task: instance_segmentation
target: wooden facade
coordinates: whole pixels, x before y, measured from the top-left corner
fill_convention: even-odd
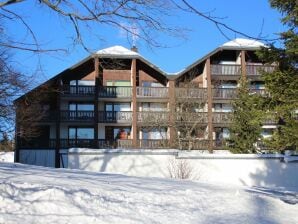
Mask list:
[[[259,81],[261,70],[272,71],[275,66],[262,64],[259,60],[253,61],[245,55],[253,55],[256,49],[230,48],[219,48],[193,64],[176,76],[168,75],[146,60],[138,53],[125,49],[124,54],[94,54],[49,80],[50,85],[59,85],[59,90],[56,94],[54,106],[48,107],[47,115],[39,121],[41,125],[49,127],[48,145],[31,144],[17,138],[16,157],[19,161],[19,149],[39,149],[44,148],[55,149],[55,155],[56,167],[59,167],[59,150],[74,147],[109,148],[166,148],[175,147],[175,140],[178,133],[174,126],[181,124],[197,122],[207,134],[196,137],[196,149],[208,149],[212,151],[221,145],[218,140],[216,131],[229,126],[231,111],[224,109],[229,107],[230,102],[237,97],[236,83],[242,75],[249,78],[260,86],[263,84]],[[202,101],[202,107],[185,112],[183,117],[174,113],[181,102],[189,102]],[[264,94],[265,90],[252,87],[252,93]],[[158,133],[157,128],[162,128],[163,134]],[[21,102],[24,96],[15,101]],[[17,121],[16,127],[20,128]],[[189,83],[193,83],[190,88]]]

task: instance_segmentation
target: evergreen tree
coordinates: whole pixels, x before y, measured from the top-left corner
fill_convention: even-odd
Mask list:
[[[298,141],[298,123],[297,119],[298,105],[298,65],[297,61],[298,55],[298,37],[297,33],[298,13],[298,4],[296,0],[270,0],[271,7],[275,8],[282,13],[283,17],[280,21],[287,27],[287,31],[280,33],[280,36],[282,47],[278,48],[272,44],[267,48],[262,49],[259,53],[259,57],[263,60],[270,63],[277,63],[277,69],[272,73],[264,73],[263,78],[268,96],[265,109],[275,112],[276,119],[279,121],[278,129],[274,132],[273,137],[266,143],[270,148],[276,151],[281,151],[287,149],[297,149]]]
[[[0,151],[13,151],[13,147],[12,142],[9,138],[7,133],[5,132],[3,132],[2,135],[2,139],[0,141]]]
[[[262,98],[255,94],[250,94],[249,89],[249,82],[244,77],[239,80],[238,94],[238,98],[234,100],[233,104],[233,109],[232,122],[229,128],[230,132],[230,138],[226,141],[228,142],[227,149],[234,153],[257,153],[256,143],[260,138],[263,117],[263,113],[261,109],[262,102]]]

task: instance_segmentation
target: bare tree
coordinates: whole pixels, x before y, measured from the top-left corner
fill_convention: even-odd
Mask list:
[[[179,179],[194,179],[195,177],[194,170],[190,163],[187,160],[183,159],[171,159],[170,161],[169,159],[168,170],[169,176],[170,178]]]
[[[167,111],[152,111],[145,116],[143,115],[142,124],[148,130],[154,129],[156,131],[163,133],[166,128],[174,129],[175,136],[171,136],[171,142],[167,141],[167,135],[159,135],[165,138],[160,141],[163,145],[165,144],[169,147],[173,147],[184,150],[203,149],[208,149],[207,130],[206,130],[208,118],[206,105],[207,103],[207,92],[206,88],[201,88],[200,84],[196,82],[195,75],[199,72],[195,69],[189,72],[192,73],[192,77],[188,79],[193,81],[185,80],[180,86],[175,88],[176,92],[175,91],[174,101]]]
[[[213,15],[209,12],[205,13],[198,9],[199,3],[195,3],[187,0],[106,0],[95,1],[83,0],[41,0],[28,2],[24,0],[2,0],[0,3],[0,18],[3,22],[1,23],[11,27],[17,23],[23,25],[25,37],[14,37],[4,32],[5,28],[1,30],[3,36],[0,40],[0,46],[10,48],[35,52],[45,52],[59,50],[66,50],[61,48],[51,49],[47,49],[42,46],[37,34],[33,29],[31,24],[27,22],[26,17],[13,6],[23,4],[25,8],[30,4],[42,11],[46,14],[53,13],[62,19],[66,25],[72,27],[73,32],[72,36],[73,44],[79,44],[89,51],[91,47],[86,44],[85,38],[93,34],[98,40],[103,41],[102,28],[107,26],[125,32],[132,43],[139,38],[150,46],[155,47],[166,46],[157,39],[158,35],[166,35],[178,37],[185,37],[186,25],[182,26],[173,25],[168,22],[170,17],[175,17],[178,13],[193,14],[202,18],[216,26],[223,36],[229,39],[227,32],[231,32],[234,34],[248,38],[266,41],[273,40],[260,36],[253,36],[240,31],[232,27],[225,23],[224,19]]]

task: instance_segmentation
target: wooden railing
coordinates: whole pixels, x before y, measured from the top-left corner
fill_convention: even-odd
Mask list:
[[[97,140],[91,139],[60,139],[60,147],[63,148],[81,147],[84,148],[97,148],[101,149],[104,148],[116,148],[117,146],[117,145],[116,141],[112,140],[98,139]]]
[[[168,148],[169,146],[169,141],[166,139],[143,139],[141,140],[137,140],[137,147],[143,149],[157,149]]]
[[[262,72],[269,72],[269,73],[274,71],[276,68],[275,66],[269,65],[248,65],[250,64],[246,65],[246,72],[248,76],[258,76],[262,74]]]
[[[132,144],[132,140],[130,139],[118,139],[117,142],[117,148],[122,149],[128,149],[133,148]]]
[[[104,87],[99,87],[99,97],[102,98],[130,98],[132,95],[132,87],[127,86],[129,87],[106,86],[102,86]]]
[[[207,97],[207,88],[175,88],[175,93],[177,98],[189,98],[202,99],[206,99]]]
[[[231,118],[232,114],[229,112],[213,112],[212,115],[212,122],[218,124],[230,124],[231,122]]]
[[[148,123],[149,124],[156,125],[161,122],[165,122],[169,121],[169,112],[165,111],[144,111],[140,112],[137,112],[137,121],[140,122]]]
[[[212,94],[214,99],[233,99],[237,98],[237,89],[235,88],[216,88],[212,89]]]
[[[208,149],[209,144],[209,140],[201,139],[191,139],[187,140],[180,140],[180,142],[178,142],[178,147],[183,150],[189,150],[187,149],[198,150],[204,150]]]
[[[127,122],[131,122],[132,120],[132,112],[130,111],[118,111],[120,112],[114,111],[99,111],[98,114],[98,122],[103,123],[116,123]]]
[[[222,75],[220,76],[229,75],[241,75],[241,65],[237,65],[233,64],[229,65],[222,65],[216,64],[218,65],[213,64],[212,66],[211,64],[211,74],[214,75]]]
[[[208,121],[208,113],[206,112],[191,112],[193,113],[185,112],[177,112],[176,115],[176,120],[177,122],[188,123],[194,123],[192,122],[201,123],[207,123]]]
[[[81,85],[75,86],[67,85],[63,85],[62,89],[62,93],[65,95],[72,95],[77,96],[75,95],[82,96],[90,96],[94,95],[95,91],[95,86],[89,86]]]
[[[146,98],[167,98],[168,96],[168,88],[166,87],[137,87],[137,97]]]
[[[19,139],[17,143],[19,149],[41,149],[39,150],[46,149],[55,149],[56,145],[56,141],[55,139],[41,140],[37,139],[39,140],[34,139],[32,140],[25,140]]]
[[[94,111],[75,111],[64,110],[60,111],[60,117],[61,121],[93,121],[94,119]]]

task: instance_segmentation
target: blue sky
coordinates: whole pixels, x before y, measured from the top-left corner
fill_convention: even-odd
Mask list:
[[[15,62],[19,69],[29,74],[36,71],[38,62],[44,71],[38,73],[41,82],[52,77],[60,72],[76,63],[89,54],[80,46],[72,47],[71,42],[72,30],[63,19],[59,18],[53,13],[47,13],[35,3],[28,2],[17,4],[9,8],[17,12],[21,12],[25,19],[31,26],[39,41],[43,44],[45,48],[66,48],[71,51],[66,55],[60,53],[42,54],[38,57],[34,55],[22,52],[16,52],[13,54]],[[166,72],[177,72],[225,42],[228,41],[211,22],[194,15],[182,13],[176,15],[168,21],[172,24],[177,24],[191,30],[187,35],[185,40],[177,39],[164,36],[159,37],[160,42],[170,46],[166,48],[150,48],[143,41],[137,40],[137,46],[141,54],[146,58]],[[276,34],[284,30],[283,26],[280,22],[280,14],[269,6],[269,2],[265,0],[252,0],[248,1],[232,0],[220,0],[200,1],[190,0],[198,9],[204,12],[212,11],[212,15],[220,17],[226,17],[222,21],[235,29],[253,36],[257,36],[260,34],[269,38],[277,38]],[[101,26],[92,28],[100,30],[102,40],[94,36],[85,39],[87,44],[95,50],[97,50],[115,45],[121,45],[130,49],[131,46],[126,37],[118,30],[112,29],[109,27]],[[9,26],[11,27],[6,31],[15,36],[25,38],[26,34],[23,33],[20,25]],[[230,33],[226,33],[233,39],[241,36]],[[89,35],[88,31],[85,31],[85,35]]]

